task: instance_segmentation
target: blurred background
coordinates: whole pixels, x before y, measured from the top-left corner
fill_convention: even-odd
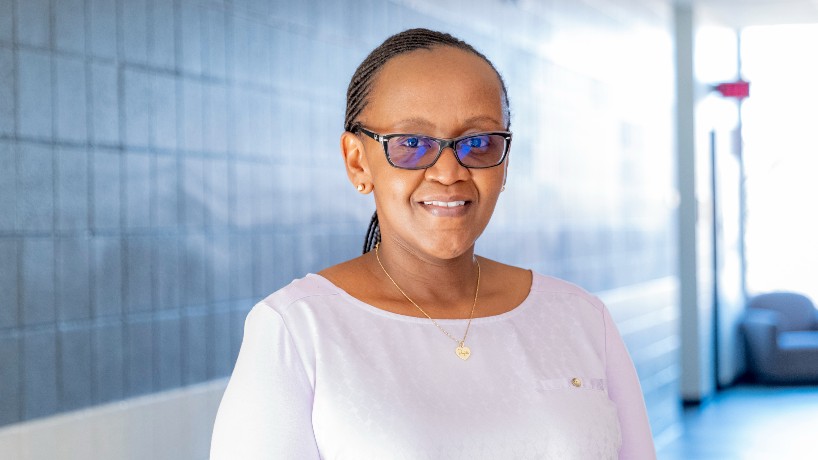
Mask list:
[[[388,35],[413,26],[447,31],[473,44],[495,63],[508,84],[515,137],[508,182],[492,223],[477,244],[480,254],[575,282],[600,296],[608,305],[636,363],[660,459],[816,458],[805,427],[818,425],[818,390],[813,386],[754,385],[741,326],[749,300],[759,293],[783,290],[818,297],[816,196],[818,77],[818,3],[812,0],[364,0],[287,2],[264,0],[0,0],[0,459],[206,459],[214,414],[241,343],[244,317],[255,302],[296,278],[359,254],[374,203],[348,183],[339,150],[347,85],[358,63]],[[716,91],[717,84],[737,83],[738,93]],[[744,98],[742,81],[751,81],[750,98]]]

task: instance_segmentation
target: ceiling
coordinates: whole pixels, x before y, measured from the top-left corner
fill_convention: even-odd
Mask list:
[[[818,0],[687,0],[695,5],[698,11],[704,15],[728,26],[739,28],[754,25],[764,25],[802,23],[818,23]]]

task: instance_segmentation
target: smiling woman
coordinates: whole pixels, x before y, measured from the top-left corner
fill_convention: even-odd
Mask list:
[[[633,365],[603,303],[570,283],[474,255],[475,243],[489,222],[506,181],[512,135],[505,84],[491,62],[471,46],[447,34],[416,28],[390,37],[360,65],[350,84],[341,148],[349,180],[361,194],[374,193],[376,208],[362,256],[299,279],[260,302],[248,315],[241,352],[215,421],[211,459],[310,458],[458,458],[649,459],[655,457],[641,393]]]

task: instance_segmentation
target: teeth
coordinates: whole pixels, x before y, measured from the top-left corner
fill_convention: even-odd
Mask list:
[[[441,201],[425,201],[424,204],[429,205],[443,207],[449,207],[464,206],[466,202],[464,201],[443,202]]]

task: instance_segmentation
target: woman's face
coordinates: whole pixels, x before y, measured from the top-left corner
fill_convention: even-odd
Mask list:
[[[472,246],[489,222],[505,179],[507,161],[496,167],[484,169],[468,169],[458,163],[451,148],[445,149],[435,164],[425,170],[402,170],[389,165],[380,143],[361,135],[370,178],[374,193],[383,240],[393,242],[424,258],[450,259],[462,254]],[[482,59],[468,52],[451,47],[435,47],[430,50],[417,50],[395,57],[385,64],[377,76],[360,120],[364,127],[381,134],[394,133],[422,134],[440,138],[453,138],[473,133],[505,130],[507,125],[500,83],[493,69]]]

